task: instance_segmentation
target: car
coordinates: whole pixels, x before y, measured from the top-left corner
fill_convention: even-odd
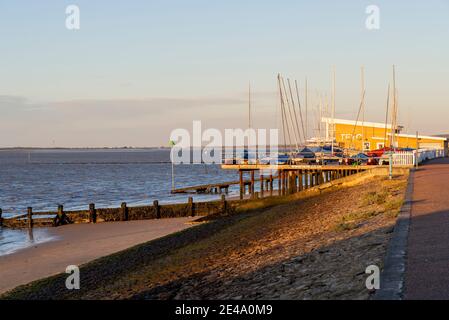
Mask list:
[[[364,165],[368,164],[369,160],[374,158],[371,158],[367,155],[364,153],[359,153],[349,157],[343,158],[342,163],[342,164],[347,165]]]
[[[367,155],[370,157],[375,157],[379,158],[381,157],[388,152],[392,152],[397,151],[400,149],[398,148],[384,147],[384,148],[373,150],[368,152]]]
[[[369,157],[367,162],[366,165],[377,165],[379,164],[379,160],[378,159],[373,157]]]

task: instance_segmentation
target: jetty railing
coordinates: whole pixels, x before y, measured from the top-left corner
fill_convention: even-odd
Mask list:
[[[393,165],[405,165],[414,166],[428,160],[444,157],[445,155],[444,149],[417,149],[419,150],[407,151],[397,151],[392,155],[393,161]]]

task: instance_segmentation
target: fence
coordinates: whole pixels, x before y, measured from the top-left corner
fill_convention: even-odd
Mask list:
[[[427,160],[431,160],[431,159],[444,157],[444,149],[418,149],[420,150],[406,151],[397,151],[392,155],[393,161],[393,165],[403,165],[416,166],[416,160],[419,164]]]

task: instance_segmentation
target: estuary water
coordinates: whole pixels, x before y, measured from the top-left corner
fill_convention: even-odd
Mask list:
[[[170,193],[172,182],[172,168],[169,149],[57,149],[11,150],[0,150],[0,207],[3,211],[3,217],[25,213],[28,206],[32,207],[34,212],[50,210],[56,211],[58,205],[62,204],[66,210],[87,209],[89,203],[95,203],[97,207],[119,207],[122,201],[130,206],[151,204],[156,198],[161,203],[186,202],[189,195],[174,195]],[[219,182],[239,180],[236,172],[223,170],[217,165],[193,164],[174,165],[175,186],[179,187]],[[27,231],[0,229],[0,256],[34,244],[51,240],[44,231],[36,230],[31,234]],[[219,195],[193,195],[194,201],[218,199]],[[238,195],[238,185],[230,189],[230,194]]]

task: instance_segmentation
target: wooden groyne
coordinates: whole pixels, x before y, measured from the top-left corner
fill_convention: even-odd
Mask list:
[[[14,228],[55,227],[67,224],[78,223],[95,223],[119,221],[141,220],[196,216],[205,216],[215,214],[228,214],[233,211],[233,207],[229,203],[224,194],[221,199],[217,201],[194,202],[192,197],[189,197],[187,203],[161,205],[158,200],[154,200],[153,205],[129,207],[124,201],[119,208],[96,208],[95,204],[91,203],[87,210],[65,211],[62,205],[58,206],[57,212],[34,212],[30,206],[27,210],[27,213],[8,218],[2,218],[0,213],[0,222],[3,227]]]

